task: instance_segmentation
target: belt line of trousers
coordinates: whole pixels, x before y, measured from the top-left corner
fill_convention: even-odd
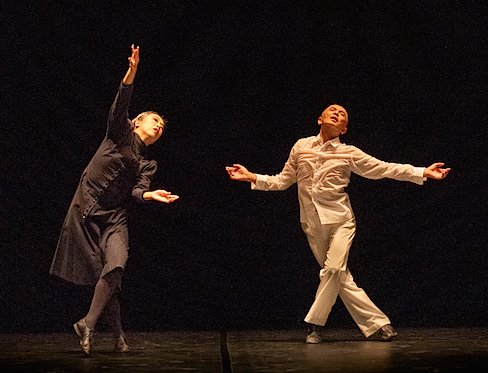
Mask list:
[[[347,266],[349,252],[356,230],[356,220],[352,219],[338,224],[316,224],[312,226],[306,223],[302,223],[302,228],[306,234],[311,249],[317,261],[321,267],[320,274],[320,283],[317,290],[314,302],[305,318],[305,322],[321,326],[325,325],[333,305],[339,296],[353,319],[366,338],[373,334],[384,325],[390,324],[389,318],[373,303],[364,290],[357,286]]]

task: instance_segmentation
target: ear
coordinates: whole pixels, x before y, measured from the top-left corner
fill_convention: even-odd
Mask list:
[[[133,121],[135,128],[138,128],[140,126],[140,122],[142,121],[139,120],[135,120]]]
[[[347,132],[347,127],[345,127],[341,132],[342,136],[343,135]]]
[[[321,126],[323,124],[322,119],[320,116],[317,121],[318,125]]]

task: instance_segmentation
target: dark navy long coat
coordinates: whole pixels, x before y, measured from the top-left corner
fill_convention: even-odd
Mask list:
[[[83,173],[64,221],[53,261],[49,273],[71,282],[82,285],[95,285],[98,279],[117,267],[124,268],[128,257],[128,238],[127,213],[132,200],[143,201],[143,192],[148,191],[157,166],[155,161],[146,159],[146,146],[134,130],[134,124],[128,117],[128,110],[134,86],[121,84],[109,114],[106,135],[97,151]]]

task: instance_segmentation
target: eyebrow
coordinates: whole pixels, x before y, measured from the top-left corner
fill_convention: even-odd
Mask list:
[[[337,110],[341,113],[344,113],[345,115],[346,111],[344,109],[340,108],[337,106],[332,106],[330,107]]]

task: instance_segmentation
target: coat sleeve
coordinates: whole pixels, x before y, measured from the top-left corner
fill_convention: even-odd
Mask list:
[[[133,91],[133,85],[127,85],[120,83],[117,94],[109,112],[106,136],[117,142],[121,139],[125,138],[133,129],[133,123],[128,117],[128,111]]]
[[[143,194],[149,190],[151,182],[157,169],[157,162],[153,160],[149,161],[144,161],[141,165],[139,176],[135,185],[132,190],[132,196],[139,202],[146,202],[143,197]]]

